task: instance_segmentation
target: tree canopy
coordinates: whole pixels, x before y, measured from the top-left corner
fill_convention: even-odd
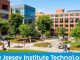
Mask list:
[[[38,30],[43,34],[47,33],[46,32],[51,30],[52,21],[49,16],[43,15],[45,16],[39,16],[37,20],[37,22]]]
[[[14,14],[11,14],[10,21],[9,19],[10,30],[9,30],[11,34],[17,35],[16,34],[20,31],[18,29],[19,25],[21,25],[23,21],[23,16],[22,16],[18,13]]]

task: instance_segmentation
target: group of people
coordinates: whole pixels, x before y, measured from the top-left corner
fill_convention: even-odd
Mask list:
[[[3,42],[2,49],[3,50],[8,50],[6,49],[11,47],[10,46],[10,41],[7,41],[7,48],[4,43]]]
[[[64,52],[70,52],[70,49],[71,45],[70,44],[66,44],[66,42],[63,46],[61,43],[59,43],[58,48],[60,49],[64,49]]]

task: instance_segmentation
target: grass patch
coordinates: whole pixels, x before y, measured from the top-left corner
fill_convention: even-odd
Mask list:
[[[34,50],[26,49],[18,49],[20,50],[16,49],[10,49],[6,51],[0,50],[0,52],[45,52],[43,51]]]
[[[76,50],[80,51],[80,41],[75,41],[77,42],[73,42],[71,48],[71,50]]]
[[[42,42],[44,43],[38,43],[34,44],[34,46],[41,47],[47,47],[51,44],[47,42]]]

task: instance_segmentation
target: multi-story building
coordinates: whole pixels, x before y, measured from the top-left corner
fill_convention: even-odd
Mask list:
[[[10,5],[10,1],[8,0],[0,0],[0,18],[4,19],[8,19],[9,17]]]
[[[52,14],[42,14],[42,15],[46,15],[50,16],[53,22],[53,26],[52,24],[53,28],[52,30],[54,35],[56,29],[59,27],[65,27],[66,29],[65,35],[68,36],[69,36],[70,33],[74,26],[75,27],[77,25],[80,18],[80,10],[73,10],[65,12],[64,9],[58,9],[57,8],[56,13]],[[41,16],[40,14],[36,14],[37,16],[35,17]]]
[[[25,5],[13,5],[11,8],[11,12],[13,13],[17,13],[17,12],[21,14],[24,18],[23,23],[32,23],[34,21],[35,17],[35,8],[24,4]]]

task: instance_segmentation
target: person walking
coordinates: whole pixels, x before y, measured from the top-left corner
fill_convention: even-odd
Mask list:
[[[68,50],[67,48],[67,44],[64,44],[64,45],[63,49],[64,47],[64,52],[67,52]]]
[[[10,41],[8,41],[8,46],[10,49]]]
[[[67,47],[69,53],[70,51],[71,44],[69,44],[68,42]]]

